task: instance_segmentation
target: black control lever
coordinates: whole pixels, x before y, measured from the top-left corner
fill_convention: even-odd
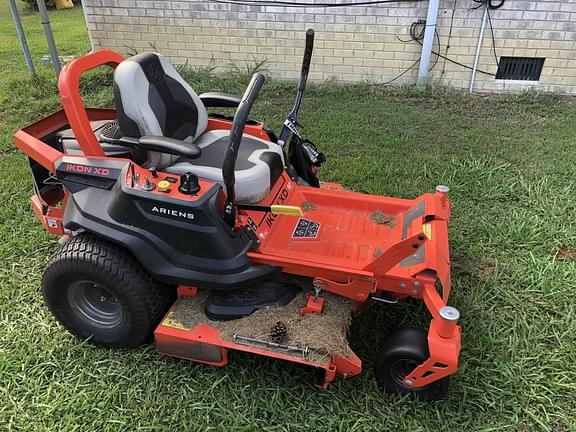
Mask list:
[[[311,61],[314,43],[314,30],[310,27],[306,32],[306,39],[305,48],[302,66],[295,101],[292,109],[285,120],[284,124],[279,136],[278,143],[281,147],[284,147],[291,133],[298,134],[296,128],[297,122],[297,118],[304,93],[310,68]]]
[[[256,72],[253,76],[244,94],[235,114],[230,133],[230,142],[225,157],[222,168],[222,172],[227,198],[224,209],[224,220],[233,228],[236,218],[235,179],[235,165],[241,143],[243,133],[249,113],[263,85],[265,78],[262,74]]]

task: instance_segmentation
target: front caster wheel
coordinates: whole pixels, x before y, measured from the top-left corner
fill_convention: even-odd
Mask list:
[[[427,333],[421,329],[409,328],[404,328],[392,334],[386,341],[379,355],[375,368],[376,380],[385,392],[411,395],[426,401],[435,401],[443,398],[447,393],[449,386],[449,377],[446,377],[420,388],[410,388],[402,383],[407,374],[429,358]]]
[[[64,243],[47,264],[42,279],[42,289],[45,302],[56,319],[74,335],[100,346],[122,348],[136,347],[150,338],[155,327],[175,297],[174,290],[152,279],[129,252],[103,239],[89,235],[82,234]]]

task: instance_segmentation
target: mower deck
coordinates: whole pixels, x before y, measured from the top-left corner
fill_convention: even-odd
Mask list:
[[[263,309],[243,318],[229,321],[211,321],[204,312],[204,304],[208,295],[207,291],[201,291],[194,295],[184,295],[177,300],[155,331],[155,338],[158,351],[163,354],[218,366],[224,366],[228,362],[227,350],[243,351],[291,361],[329,371],[334,367],[334,360],[340,358],[355,365],[349,372],[353,375],[361,370],[361,363],[348,346],[346,336],[351,320],[351,311],[355,303],[339,296],[328,294],[324,297],[324,309],[321,315],[309,314],[301,315],[300,311],[307,303],[306,293],[302,291],[286,307]],[[324,387],[329,384],[330,380],[318,384]]]
[[[261,253],[295,259],[305,257],[310,262],[318,265],[335,266],[361,270],[401,238],[402,213],[410,207],[403,201],[372,197],[363,194],[350,192],[339,192],[337,201],[326,200],[326,191],[318,192],[309,188],[298,188],[291,196],[287,204],[302,208],[305,214],[304,218],[283,217],[278,220],[263,240],[260,249]]]

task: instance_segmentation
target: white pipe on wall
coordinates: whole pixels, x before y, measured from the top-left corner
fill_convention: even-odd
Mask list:
[[[430,61],[432,53],[432,50],[436,27],[439,5],[439,0],[429,0],[429,4],[428,8],[424,38],[422,45],[421,55],[417,83],[418,88],[425,88],[428,82]]]
[[[488,1],[486,4],[483,15],[480,31],[476,51],[474,63],[473,65],[471,78],[469,86],[469,92],[473,92],[477,71],[481,49],[485,30],[488,12]]]

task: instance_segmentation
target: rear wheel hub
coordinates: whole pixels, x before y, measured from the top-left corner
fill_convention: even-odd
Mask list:
[[[122,321],[124,313],[121,306],[113,292],[107,288],[93,281],[76,281],[68,287],[68,300],[73,310],[78,317],[94,326],[102,328],[113,328],[118,326]]]

